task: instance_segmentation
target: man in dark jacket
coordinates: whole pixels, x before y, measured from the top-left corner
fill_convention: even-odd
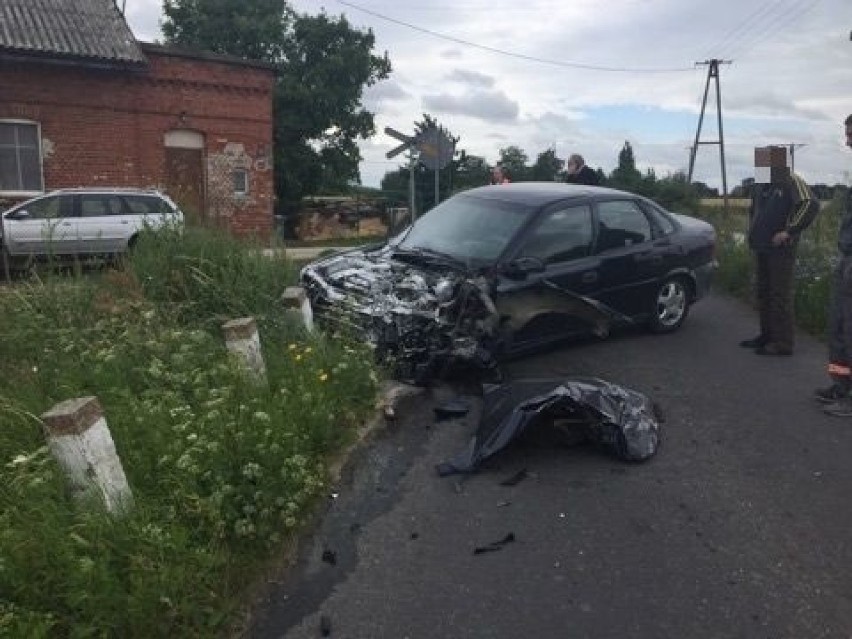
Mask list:
[[[566,164],[567,182],[592,186],[597,186],[599,183],[599,178],[596,172],[585,164],[583,157],[578,154],[572,154],[569,158]]]
[[[757,292],[760,320],[760,332],[758,336],[741,342],[741,346],[755,349],[756,354],[774,356],[790,356],[794,347],[793,272],[800,233],[811,224],[819,210],[818,202],[802,179],[786,167],[786,147],[774,146],[755,149],[755,181],[749,218],[748,243],[756,257]]]
[[[852,379],[849,374],[852,364],[852,189],[848,189],[846,198],[844,215],[842,219],[838,237],[839,258],[833,281],[832,298],[828,323],[829,357],[828,372],[834,383],[827,388],[819,389],[814,393],[817,400],[826,404],[825,412],[832,415],[846,417],[852,416]],[[845,119],[845,129],[846,145],[852,148],[852,114]]]

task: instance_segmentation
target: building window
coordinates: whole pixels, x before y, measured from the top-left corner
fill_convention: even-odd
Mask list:
[[[248,192],[248,172],[244,169],[236,169],[233,174],[234,190],[234,194],[237,196],[245,196]]]
[[[10,194],[26,194],[39,193],[43,191],[41,147],[38,123],[10,121],[0,121],[0,192]]]

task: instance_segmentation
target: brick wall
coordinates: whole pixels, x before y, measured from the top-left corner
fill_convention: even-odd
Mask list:
[[[204,135],[204,165],[207,170],[204,217],[212,222],[220,222],[239,234],[268,235],[272,228],[274,191],[272,165],[272,92],[274,80],[272,70],[170,54],[156,48],[145,49],[150,65],[144,70],[112,70],[6,61],[0,62],[0,118],[31,120],[41,124],[45,190],[76,186],[129,186],[167,188],[165,134],[173,130],[193,130]],[[246,169],[250,181],[246,197],[233,194],[233,169]]]

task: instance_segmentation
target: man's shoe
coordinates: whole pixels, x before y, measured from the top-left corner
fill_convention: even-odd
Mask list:
[[[828,404],[839,401],[845,397],[849,396],[849,390],[841,384],[835,383],[830,386],[814,390],[814,399],[819,402],[824,404]]]
[[[852,397],[847,396],[847,397],[832,403],[826,405],[823,409],[824,412],[829,415],[839,417],[852,417]]]
[[[754,352],[759,355],[768,356],[791,356],[793,353],[792,349],[783,347],[773,343],[767,343],[766,345],[756,348]]]
[[[762,335],[759,335],[753,338],[744,340],[738,345],[743,348],[749,348],[753,349],[762,347],[768,344],[768,338]]]

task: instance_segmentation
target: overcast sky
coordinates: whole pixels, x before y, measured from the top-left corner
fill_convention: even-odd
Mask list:
[[[387,51],[393,66],[391,77],[366,91],[365,103],[376,115],[377,135],[363,144],[362,181],[377,187],[383,174],[399,165],[383,156],[398,143],[382,133],[385,125],[409,132],[425,111],[462,139],[458,146],[493,163],[502,147],[518,145],[534,160],[539,152],[553,147],[561,158],[579,151],[589,165],[610,171],[625,140],[632,142],[639,168],[653,167],[659,176],[687,168],[708,69],[693,63],[713,57],[734,61],[720,69],[729,190],[752,174],[753,147],[775,143],[807,145],[796,150],[796,170],[812,183],[849,183],[852,178],[852,151],[843,147],[843,119],[852,112],[852,0],[351,0],[293,0],[290,5],[306,13],[344,14],[356,27],[373,29],[379,53]],[[161,0],[127,0],[127,18],[138,39],[160,38]],[[701,146],[696,163],[696,178],[717,186],[721,184],[718,146]],[[712,83],[701,140],[718,141],[714,92]],[[582,69],[571,65],[612,68],[620,71]]]

